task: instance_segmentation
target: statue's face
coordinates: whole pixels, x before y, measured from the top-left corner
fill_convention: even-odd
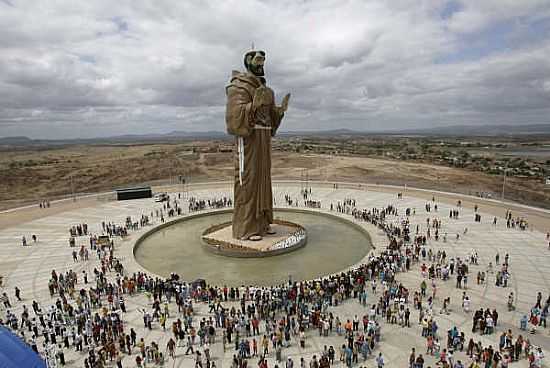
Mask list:
[[[264,76],[264,67],[265,57],[259,53],[256,53],[249,63],[249,71],[256,76],[260,76],[258,77]]]

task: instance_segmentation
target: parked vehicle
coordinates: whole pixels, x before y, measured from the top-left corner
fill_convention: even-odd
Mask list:
[[[168,194],[166,193],[157,193],[154,197],[155,202],[163,202],[168,200]]]

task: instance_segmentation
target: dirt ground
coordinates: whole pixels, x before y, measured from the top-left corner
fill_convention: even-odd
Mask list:
[[[224,180],[232,180],[234,167],[231,152],[217,152],[217,142],[190,142],[178,144],[91,145],[39,150],[22,150],[4,151],[0,156],[0,210],[37,203],[41,200],[71,197],[72,193],[80,194],[110,191],[116,188],[143,184],[154,185],[177,183],[178,176],[183,175],[189,183]],[[408,161],[389,160],[369,157],[348,157],[288,152],[273,152],[272,172],[274,179],[356,182],[375,184],[387,184],[453,192],[474,195],[480,192],[491,193],[493,198],[501,198],[503,177],[460,169]],[[550,209],[550,190],[546,190],[540,181],[508,177],[505,186],[505,199]]]

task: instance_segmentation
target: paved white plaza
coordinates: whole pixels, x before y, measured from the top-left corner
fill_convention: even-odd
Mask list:
[[[511,329],[515,338],[519,333],[529,338],[532,344],[541,346],[548,355],[550,351],[550,329],[540,328],[534,336],[518,329],[522,314],[528,314],[536,299],[537,292],[542,292],[544,302],[550,293],[550,252],[545,232],[531,228],[524,230],[508,228],[503,217],[506,209],[504,204],[496,226],[492,223],[493,215],[484,212],[484,202],[480,200],[478,212],[482,219],[481,223],[474,222],[474,207],[462,206],[459,220],[449,220],[449,210],[457,208],[456,204],[440,201],[436,193],[435,202],[409,195],[405,190],[402,200],[392,190],[359,189],[334,189],[328,186],[317,187],[312,185],[312,199],[321,201],[322,209],[313,211],[330,211],[330,205],[351,198],[356,200],[356,208],[381,208],[392,204],[398,208],[400,216],[388,218],[397,224],[404,217],[406,208],[414,209],[415,214],[410,217],[413,235],[418,223],[423,234],[426,230],[426,219],[441,219],[440,240],[429,239],[427,248],[434,251],[445,250],[447,257],[465,259],[475,252],[479,255],[478,265],[470,265],[467,295],[472,299],[471,310],[482,308],[496,308],[500,315],[496,334],[489,335],[472,334],[472,313],[464,313],[461,306],[463,290],[455,288],[455,280],[437,281],[438,290],[434,310],[439,311],[444,297],[451,297],[450,314],[437,314],[436,319],[443,334],[454,325],[466,333],[466,342],[473,335],[485,345],[497,346],[500,332]],[[62,273],[71,269],[81,274],[84,269],[91,275],[99,263],[92,251],[89,261],[73,262],[72,250],[69,246],[69,226],[87,222],[90,233],[101,234],[101,221],[124,224],[127,216],[137,219],[143,214],[148,214],[163,206],[150,199],[120,201],[99,200],[92,206],[60,213],[11,226],[0,230],[0,274],[3,278],[2,292],[7,293],[13,306],[10,310],[19,316],[25,303],[29,308],[34,299],[46,306],[52,303],[48,289],[48,282],[52,270]],[[376,352],[381,351],[386,359],[386,368],[407,367],[410,350],[414,346],[418,352],[424,353],[426,344],[417,323],[418,311],[411,307],[412,328],[403,328],[382,322],[382,339]],[[157,323],[151,331],[143,328],[141,309],[151,307],[144,294],[126,298],[128,312],[123,316],[127,327],[133,327],[146,342],[157,341],[162,350],[171,336],[170,328],[164,333]],[[282,351],[284,358],[291,356],[298,365],[301,356],[309,361],[312,355],[320,353],[325,345],[337,348],[344,343],[344,338],[333,334],[327,337],[319,337],[317,330],[308,331],[305,349],[300,348],[296,341]],[[475,276],[479,270],[486,271],[489,261],[494,263],[497,251],[502,259],[509,253],[511,278],[507,288],[495,286],[495,274],[489,274],[485,285],[477,285]],[[135,242],[151,225],[133,232],[124,240],[115,240],[115,256],[121,259],[128,273],[145,270],[134,260],[132,250]],[[354,299],[330,309],[343,320],[365,315],[368,311]],[[221,184],[216,188],[192,188],[189,196],[208,199],[232,196],[229,185]],[[286,193],[301,202],[300,183],[274,185],[276,207],[282,207]],[[418,290],[422,279],[418,264],[413,264],[411,271],[398,274],[396,278],[412,291]],[[224,354],[219,337],[210,350],[218,367],[230,367],[234,351],[231,346]],[[369,232],[377,252],[387,246],[387,238],[381,230],[365,222],[356,222]],[[184,355],[184,348],[177,348],[177,359],[165,362],[166,367],[194,367],[193,357]],[[68,367],[82,367],[86,351],[79,353],[69,349],[65,351]],[[513,291],[516,296],[516,311],[508,312],[506,305],[508,294]],[[207,305],[197,304],[197,319],[208,314]],[[135,355],[123,359],[123,367],[135,367]],[[357,366],[376,367],[373,357],[364,362],[360,357]],[[20,287],[23,300],[18,303],[14,296],[14,286]],[[177,308],[173,303],[167,326],[177,317]],[[88,236],[77,237],[77,245],[88,245]],[[425,366],[435,366],[434,357],[427,357]],[[523,359],[512,367],[528,367],[527,361]],[[270,368],[276,364],[274,354],[268,357]],[[23,247],[20,240],[24,235],[31,246]],[[457,353],[454,357],[469,362],[464,353]],[[352,215],[333,213],[355,222]],[[425,211],[425,203],[432,203],[432,212]],[[369,293],[369,305],[378,298]],[[38,242],[34,245],[30,237],[37,234]],[[182,200],[182,207],[187,214],[187,204]],[[153,226],[160,224],[160,219],[155,217]],[[438,204],[438,212],[433,211],[434,204]],[[446,243],[442,238],[444,233],[448,234]],[[0,315],[3,319],[6,311],[2,309]],[[255,365],[257,360],[251,360],[249,364]],[[12,216],[16,211],[1,216]]]

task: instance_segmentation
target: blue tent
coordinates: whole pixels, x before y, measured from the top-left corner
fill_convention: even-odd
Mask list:
[[[46,368],[46,364],[38,354],[37,354],[24,342],[20,338],[4,327],[0,325],[0,368]]]

